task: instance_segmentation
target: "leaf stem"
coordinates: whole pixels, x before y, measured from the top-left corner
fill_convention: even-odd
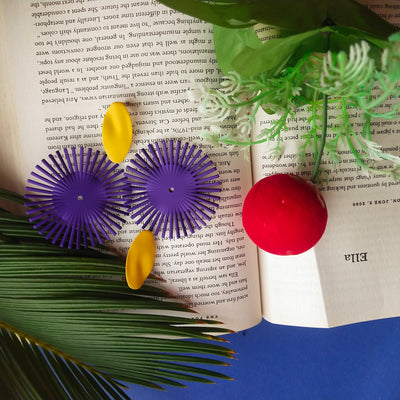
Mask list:
[[[323,94],[323,99],[322,118],[321,139],[319,148],[315,164],[313,169],[311,178],[311,182],[315,183],[316,180],[318,175],[319,168],[321,161],[325,145],[326,140],[327,126],[327,115],[328,107],[327,109],[328,100],[328,96],[325,94]]]

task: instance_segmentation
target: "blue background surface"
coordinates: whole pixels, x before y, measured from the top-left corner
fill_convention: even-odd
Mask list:
[[[217,380],[214,385],[187,382],[188,389],[181,389],[166,387],[166,392],[131,385],[128,392],[132,399],[189,400],[255,400],[259,399],[274,400],[400,400],[400,318],[393,318],[326,329],[303,328],[275,325],[264,321],[255,327],[239,333],[223,336],[230,342],[227,346],[237,352],[237,360],[232,360],[231,367],[212,368],[233,377],[234,381]]]

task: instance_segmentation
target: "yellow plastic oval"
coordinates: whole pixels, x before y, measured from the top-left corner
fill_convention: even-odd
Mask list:
[[[132,289],[139,289],[150,274],[154,264],[155,254],[155,241],[152,232],[144,230],[135,239],[129,249],[126,260],[126,278],[128,286]]]
[[[104,148],[107,155],[112,162],[118,163],[124,160],[130,148],[132,140],[132,123],[129,112],[125,105],[120,102],[113,102],[106,111],[103,121],[102,132],[102,139]]]

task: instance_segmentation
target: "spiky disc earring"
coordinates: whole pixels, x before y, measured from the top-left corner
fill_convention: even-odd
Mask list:
[[[169,238],[185,236],[206,225],[218,206],[219,196],[214,194],[221,191],[218,173],[210,158],[195,146],[177,141],[170,140],[169,142],[163,141],[150,144],[147,149],[142,149],[141,154],[137,153],[134,159],[130,160],[131,165],[127,166],[125,174],[131,187],[131,193],[128,197],[127,203],[129,207],[128,211],[134,213],[130,216],[138,224],[142,224],[142,228],[150,230],[157,236],[160,232],[163,239],[167,233]]]
[[[40,234],[46,234],[46,239],[52,238],[52,243],[60,242],[60,246],[79,249],[82,244],[85,249],[88,245],[95,246],[96,242],[102,244],[102,238],[110,239],[109,233],[115,234],[125,221],[124,216],[128,215],[124,201],[123,196],[127,194],[127,186],[122,170],[118,170],[118,164],[113,164],[105,155],[99,158],[100,152],[96,151],[93,156],[92,149],[88,148],[85,156],[83,147],[79,147],[79,156],[75,147],[71,147],[71,157],[68,150],[64,147],[64,159],[58,150],[55,155],[48,155],[51,163],[44,159],[31,174],[36,180],[28,178],[28,183],[32,185],[26,187],[26,191],[33,192],[25,194],[25,198],[29,200],[25,204],[29,208],[27,212],[30,221],[34,223],[34,228],[38,230]]]

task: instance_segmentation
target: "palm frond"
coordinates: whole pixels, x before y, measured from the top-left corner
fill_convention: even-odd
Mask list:
[[[87,399],[85,398],[104,400],[108,399],[123,400],[129,400],[128,396],[123,392],[123,386],[105,374],[101,374],[93,369],[78,362],[64,357],[46,348],[31,342],[28,338],[2,326],[0,332],[0,393],[9,400],[64,399],[71,398],[78,399]]]
[[[12,392],[16,396],[31,390],[32,396],[39,390],[35,385],[35,365],[40,364],[44,368],[50,368],[56,378],[49,380],[47,389],[57,394],[64,387],[71,391],[76,378],[82,386],[82,393],[87,392],[88,396],[74,394],[73,398],[103,398],[103,394],[112,391],[111,398],[125,398],[116,381],[124,381],[161,389],[163,385],[184,386],[183,381],[211,383],[215,379],[230,379],[225,374],[187,364],[228,365],[222,358],[233,358],[233,351],[219,344],[211,344],[208,340],[223,342],[217,335],[230,332],[211,320],[206,325],[189,309],[154,284],[151,279],[140,290],[132,291],[125,282],[124,260],[106,249],[66,250],[53,245],[38,235],[26,218],[0,210],[0,370],[5,372],[0,375],[0,387],[5,386],[4,393]],[[15,379],[2,378],[9,375],[17,376],[22,363],[28,372],[21,375],[21,388],[15,385]],[[15,200],[19,196],[0,191],[0,197]],[[22,354],[29,354],[29,362],[23,362]],[[52,397],[26,397],[22,394],[20,398],[35,399]],[[197,342],[186,338],[203,339]],[[207,355],[199,357],[199,353]]]

